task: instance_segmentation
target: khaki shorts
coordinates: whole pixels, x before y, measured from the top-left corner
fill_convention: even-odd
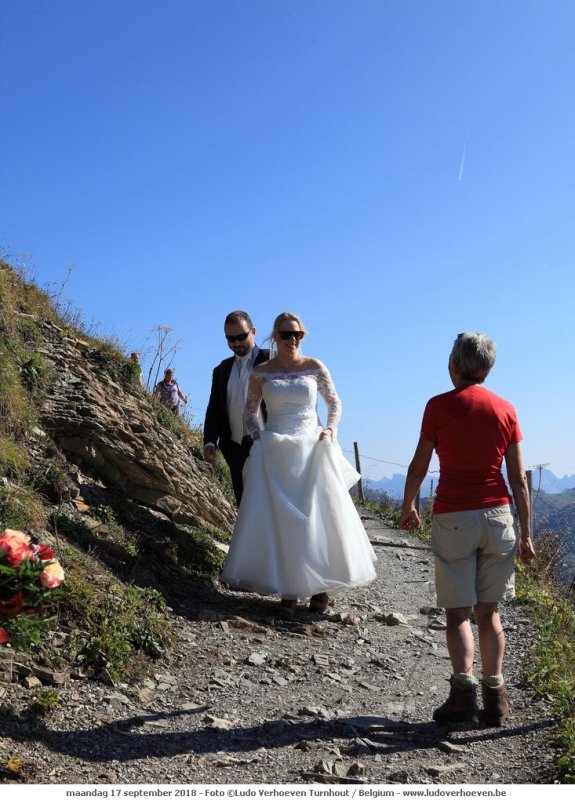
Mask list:
[[[431,539],[431,546],[435,556],[435,570],[437,601],[438,606],[445,608],[473,607],[478,602],[492,603],[513,598],[515,593],[514,578],[514,565],[518,536],[509,504],[490,508],[440,514],[433,516]]]

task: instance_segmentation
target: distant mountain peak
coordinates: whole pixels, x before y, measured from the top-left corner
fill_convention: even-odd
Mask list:
[[[575,488],[575,474],[559,478],[550,470],[543,468],[540,475],[538,469],[533,470],[533,491],[540,491],[550,494],[558,494],[569,489]],[[382,491],[395,499],[402,498],[406,479],[405,474],[394,473],[391,478],[384,477],[377,481],[365,480],[364,484],[367,489],[375,492]],[[426,476],[421,488],[421,497],[427,497],[437,488],[438,474]]]

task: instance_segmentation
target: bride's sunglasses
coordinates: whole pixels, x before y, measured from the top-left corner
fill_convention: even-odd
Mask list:
[[[298,341],[302,340],[304,336],[304,332],[300,330],[296,331],[279,331],[278,336],[281,340],[285,341],[289,341],[293,337]]]
[[[226,333],[226,338],[229,343],[240,342],[242,342],[246,340],[249,335],[251,331],[250,331],[237,335],[227,335]]]

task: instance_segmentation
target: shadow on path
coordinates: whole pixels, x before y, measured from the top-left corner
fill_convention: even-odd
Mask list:
[[[42,718],[31,717],[25,721],[10,708],[0,709],[1,733],[17,741],[40,742],[53,751],[89,762],[130,761],[148,757],[167,758],[186,753],[245,753],[263,746],[269,749],[291,746],[303,740],[317,740],[350,739],[349,755],[365,753],[366,749],[387,754],[432,749],[447,738],[445,730],[432,722],[409,724],[375,716],[342,718],[327,720],[286,721],[282,727],[281,720],[262,725],[224,730],[205,728],[180,731],[150,731],[146,726],[207,711],[210,706],[205,705],[189,709],[138,715],[92,728],[61,731],[50,729]],[[458,745],[518,736],[552,727],[552,721],[543,721],[528,725],[498,729],[475,730],[466,737],[458,739]]]

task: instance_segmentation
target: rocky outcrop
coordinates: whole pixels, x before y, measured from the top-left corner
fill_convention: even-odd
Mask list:
[[[118,490],[134,500],[166,515],[177,525],[194,526],[209,524],[228,531],[233,525],[235,510],[214,481],[210,467],[194,455],[193,450],[159,422],[152,400],[134,379],[128,367],[104,347],[98,349],[88,342],[67,335],[63,329],[48,321],[43,321],[42,345],[37,349],[51,369],[51,383],[40,410],[42,425],[69,460],[110,487]]]

